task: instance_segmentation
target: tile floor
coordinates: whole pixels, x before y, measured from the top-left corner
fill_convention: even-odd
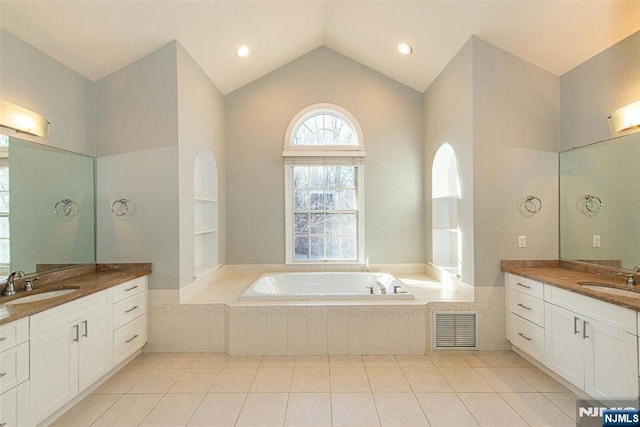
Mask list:
[[[397,426],[401,427],[422,426],[575,426],[575,396],[551,378],[511,351],[435,352],[425,356],[252,356],[232,357],[219,353],[144,353],[57,420],[53,426],[311,426]]]

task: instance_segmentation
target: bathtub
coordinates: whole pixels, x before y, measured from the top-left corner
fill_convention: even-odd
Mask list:
[[[401,300],[414,299],[414,296],[403,283],[388,273],[344,272],[305,272],[303,273],[269,273],[261,275],[238,299],[245,301],[252,300],[366,300]],[[398,293],[394,293],[394,286],[399,286]],[[379,292],[383,286],[387,293]],[[374,292],[372,295],[369,287],[373,287]]]

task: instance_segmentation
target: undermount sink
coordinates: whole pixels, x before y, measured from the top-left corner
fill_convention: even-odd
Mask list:
[[[34,294],[15,299],[4,303],[6,305],[14,305],[23,304],[46,300],[69,294],[75,292],[80,288],[77,287],[61,289]]]
[[[606,293],[627,297],[640,298],[640,292],[635,292],[631,290],[627,290],[613,287],[609,284],[596,282],[577,282],[581,287]]]

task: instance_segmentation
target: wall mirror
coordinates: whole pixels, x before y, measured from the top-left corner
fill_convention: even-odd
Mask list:
[[[6,277],[10,271],[19,269],[26,273],[67,267],[73,265],[95,262],[95,248],[94,159],[91,157],[0,134],[0,277]]]
[[[626,269],[632,269],[640,263],[640,132],[628,135],[560,153],[560,253],[562,258],[582,261]]]

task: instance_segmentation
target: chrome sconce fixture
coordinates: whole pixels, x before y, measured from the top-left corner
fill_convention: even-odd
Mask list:
[[[613,135],[636,128],[640,128],[640,101],[635,102],[614,111],[609,117],[609,124],[612,135]]]
[[[43,138],[47,137],[49,123],[46,118],[38,114],[20,106],[4,101],[0,101],[0,126],[16,131]]]

